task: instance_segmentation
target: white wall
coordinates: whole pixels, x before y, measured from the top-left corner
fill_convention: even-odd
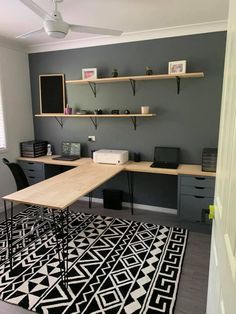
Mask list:
[[[0,74],[3,103],[5,116],[5,120],[7,143],[7,150],[0,154],[0,197],[10,193],[16,190],[15,182],[9,170],[2,162],[2,158],[4,157],[12,161],[19,155],[19,143],[22,141],[34,139],[34,135],[32,111],[31,100],[30,85],[29,70],[28,57],[27,53],[22,50],[12,47],[0,42]],[[3,203],[0,198],[0,211],[3,210]]]

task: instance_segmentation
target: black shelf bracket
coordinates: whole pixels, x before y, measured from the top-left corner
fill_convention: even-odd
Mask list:
[[[88,82],[91,89],[94,95],[95,98],[96,96],[96,92],[97,94],[96,87],[96,83],[92,82]]]
[[[55,117],[56,121],[58,122],[61,127],[62,129],[63,127],[63,120],[61,116],[61,118]]]
[[[97,117],[90,117],[90,119],[94,126],[97,131],[98,122],[97,124]]]
[[[135,117],[131,117],[131,120],[133,124],[134,128],[135,131],[136,129],[136,125],[137,127],[136,121],[136,117],[134,116]]]
[[[130,79],[130,82],[133,93],[133,96],[135,96],[136,90],[136,81],[132,79]]]
[[[180,84],[181,80],[179,76],[176,76],[177,88],[177,94],[181,93],[180,92]]]

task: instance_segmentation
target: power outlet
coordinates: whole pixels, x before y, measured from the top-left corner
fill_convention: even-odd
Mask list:
[[[88,141],[93,142],[97,141],[96,140],[95,136],[88,136]]]

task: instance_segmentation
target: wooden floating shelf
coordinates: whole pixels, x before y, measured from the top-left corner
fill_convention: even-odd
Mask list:
[[[157,115],[155,114],[136,114],[138,113],[134,114],[87,114],[73,114],[69,115],[61,114],[36,114],[35,117],[54,117],[60,125],[62,128],[63,126],[63,118],[90,118],[95,128],[96,130],[98,125],[97,120],[99,118],[130,118],[133,124],[134,128],[135,131],[137,126],[136,119],[139,117],[154,117]]]
[[[180,89],[180,82],[183,77],[183,79],[194,78],[200,78],[204,77],[204,73],[202,72],[194,72],[194,73],[172,74],[164,74],[152,75],[130,76],[125,77],[105,78],[101,78],[90,80],[67,80],[66,83],[69,84],[86,85],[87,83],[90,87],[94,95],[95,98],[97,94],[96,84],[109,83],[130,82],[133,93],[133,96],[135,96],[136,90],[136,81],[148,81],[155,80],[172,79],[176,79],[177,85],[177,92],[179,95]]]
[[[194,73],[174,74],[166,74],[152,75],[132,76],[123,77],[109,78],[101,78],[90,80],[67,80],[66,83],[69,84],[77,84],[81,85],[91,83],[98,83],[96,84],[103,83],[107,83],[126,82],[131,80],[138,81],[153,80],[172,79],[176,79],[177,77],[182,78],[200,78],[204,77],[204,73],[202,72],[194,72]]]
[[[39,117],[54,117],[73,118],[88,118],[92,117],[103,118],[122,118],[139,117],[152,117],[157,115],[155,114],[72,114],[68,115],[62,114],[37,114],[34,116]]]

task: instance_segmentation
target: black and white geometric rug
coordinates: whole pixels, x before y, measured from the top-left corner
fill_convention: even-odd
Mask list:
[[[28,235],[31,225],[26,223],[21,227],[14,229],[14,248],[13,269],[11,273],[9,263],[6,257],[6,234],[5,223],[0,224],[0,299],[39,313],[60,314],[65,313],[69,314],[78,313],[85,314],[148,313],[173,313],[187,239],[187,230],[179,228],[174,228],[116,218],[98,216],[82,213],[72,213],[70,217],[69,232],[69,288],[65,288],[60,279],[60,271],[55,238],[47,223],[42,224],[34,235],[30,237]],[[33,208],[28,208],[27,210],[15,216],[14,221],[19,222],[33,212]]]

